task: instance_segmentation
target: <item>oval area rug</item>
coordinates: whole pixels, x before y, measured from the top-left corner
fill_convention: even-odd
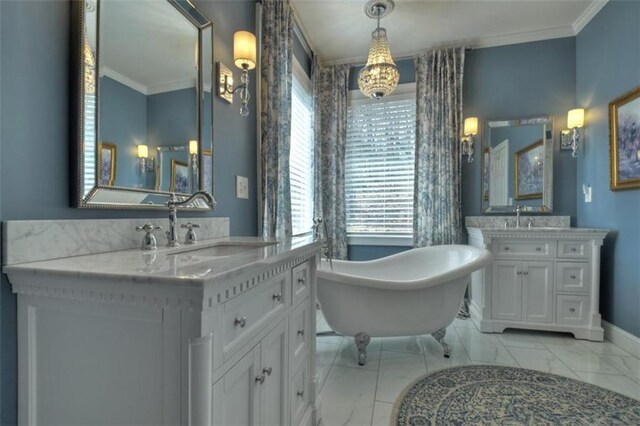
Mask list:
[[[471,425],[486,424],[497,425],[640,425],[640,401],[616,393],[597,386],[553,374],[520,368],[480,365],[448,368],[426,375],[409,385],[402,393],[396,402],[391,419],[391,425]]]

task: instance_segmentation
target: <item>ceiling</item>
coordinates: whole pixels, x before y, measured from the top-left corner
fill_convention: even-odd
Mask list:
[[[609,0],[395,0],[395,8],[392,13],[381,21],[381,26],[386,28],[392,52],[395,58],[410,56],[420,51],[435,47],[462,44],[471,47],[489,47],[570,36],[575,36]],[[296,15],[301,25],[301,30],[311,47],[324,63],[365,63],[371,35],[377,23],[364,14],[365,0],[292,0]]]

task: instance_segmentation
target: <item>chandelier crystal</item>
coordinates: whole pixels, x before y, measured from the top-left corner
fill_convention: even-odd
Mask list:
[[[387,2],[373,3],[372,6],[367,5],[366,11],[368,16],[377,18],[377,28],[372,33],[372,37],[367,64],[360,72],[358,76],[358,81],[359,87],[362,93],[369,97],[378,99],[391,94],[395,89],[399,81],[399,72],[393,60],[389,46],[385,28],[380,28],[380,19],[384,13],[388,15],[394,4],[387,0]]]

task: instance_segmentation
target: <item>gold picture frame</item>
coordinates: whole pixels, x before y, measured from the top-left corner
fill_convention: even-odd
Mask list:
[[[544,177],[544,141],[541,139],[514,153],[514,181],[515,185],[514,192],[516,200],[540,199],[543,197]]]
[[[98,147],[97,164],[97,174],[98,184],[104,186],[113,186],[115,182],[117,159],[117,147],[115,144],[107,142],[100,142]]]
[[[189,167],[187,162],[183,162],[172,159],[171,162],[170,187],[170,192],[174,193],[187,194],[189,193],[189,181],[190,183]]]
[[[615,191],[640,188],[640,86],[615,99],[609,103],[610,153],[610,189]]]

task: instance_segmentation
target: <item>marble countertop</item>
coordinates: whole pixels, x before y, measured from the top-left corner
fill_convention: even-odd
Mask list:
[[[119,282],[179,284],[183,286],[201,287],[214,281],[229,279],[267,267],[295,256],[312,253],[321,249],[322,241],[309,237],[295,237],[283,242],[255,237],[226,237],[200,241],[196,245],[186,245],[176,248],[159,247],[156,251],[143,251],[139,249],[133,249],[4,266],[3,271],[11,279],[12,275],[59,276],[66,277],[115,280]],[[206,248],[229,245],[236,246],[245,246],[246,250],[226,255],[212,256],[201,250]],[[271,245],[257,247],[253,245],[262,243]]]
[[[606,229],[585,228],[569,227],[535,227],[529,228],[525,226],[519,228],[511,227],[506,228],[502,227],[475,227],[467,226],[467,229],[475,229],[486,232],[497,233],[512,233],[517,232],[528,233],[538,233],[542,234],[547,233],[556,233],[560,232],[565,233],[607,233],[610,231]]]

